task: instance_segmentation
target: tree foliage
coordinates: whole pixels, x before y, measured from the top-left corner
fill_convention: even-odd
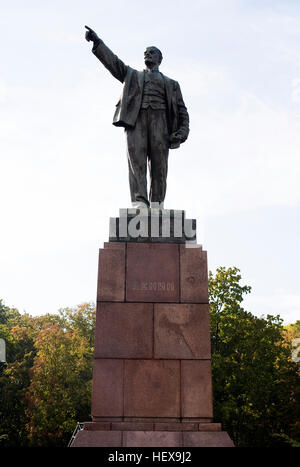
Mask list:
[[[279,316],[270,316],[259,318],[244,310],[241,305],[244,295],[250,292],[250,286],[241,286],[241,276],[237,268],[218,268],[214,277],[210,272],[209,279],[211,324],[212,358],[214,400],[214,416],[223,423],[224,429],[228,430],[237,446],[267,446],[295,444],[296,440],[300,441],[299,422],[299,375],[296,364],[291,360],[291,349],[286,340],[285,331]]]
[[[66,446],[71,432],[79,418],[88,414],[90,403],[89,396],[91,388],[91,350],[87,338],[80,336],[79,331],[63,330],[57,325],[53,325],[48,328],[42,330],[37,337],[35,344],[37,351],[31,371],[31,380],[26,396],[28,403],[27,415],[29,420],[27,427],[31,444],[38,446],[50,445],[57,446]]]
[[[5,338],[7,350],[7,363],[0,366],[0,395],[1,399],[0,416],[0,446],[66,446],[77,421],[90,419],[90,407],[93,341],[91,337],[94,333],[95,307],[92,303],[85,303],[74,308],[60,309],[58,314],[51,314],[34,317],[27,314],[20,314],[17,310],[8,308],[0,300],[0,337]]]

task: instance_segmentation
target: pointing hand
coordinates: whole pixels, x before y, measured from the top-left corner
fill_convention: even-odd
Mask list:
[[[85,27],[87,30],[85,36],[86,40],[88,41],[92,41],[94,42],[98,40],[100,38],[97,35],[95,31],[93,31],[90,27],[86,26]]]

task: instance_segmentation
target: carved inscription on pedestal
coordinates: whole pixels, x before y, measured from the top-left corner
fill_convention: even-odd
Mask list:
[[[155,282],[145,281],[138,281],[135,283],[133,283],[132,290],[137,291],[159,291],[157,292],[164,291],[168,292],[170,291],[174,291],[175,289],[175,283],[173,282],[159,282],[153,281]]]
[[[165,244],[154,245],[152,244],[136,244],[127,244],[126,277],[126,300],[136,302],[179,302],[179,245]]]

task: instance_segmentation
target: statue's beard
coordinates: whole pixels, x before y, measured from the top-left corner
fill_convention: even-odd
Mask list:
[[[154,66],[156,64],[154,62],[149,59],[146,59],[145,61],[145,65],[148,67]]]

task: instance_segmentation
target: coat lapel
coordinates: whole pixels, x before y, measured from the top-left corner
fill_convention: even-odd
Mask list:
[[[169,79],[162,73],[161,74],[163,77],[164,81],[165,89],[167,100],[168,113],[169,115],[172,110],[172,91],[170,87]]]
[[[140,71],[142,72],[138,72],[138,82],[140,89],[141,94],[143,91],[145,75],[145,71]]]

